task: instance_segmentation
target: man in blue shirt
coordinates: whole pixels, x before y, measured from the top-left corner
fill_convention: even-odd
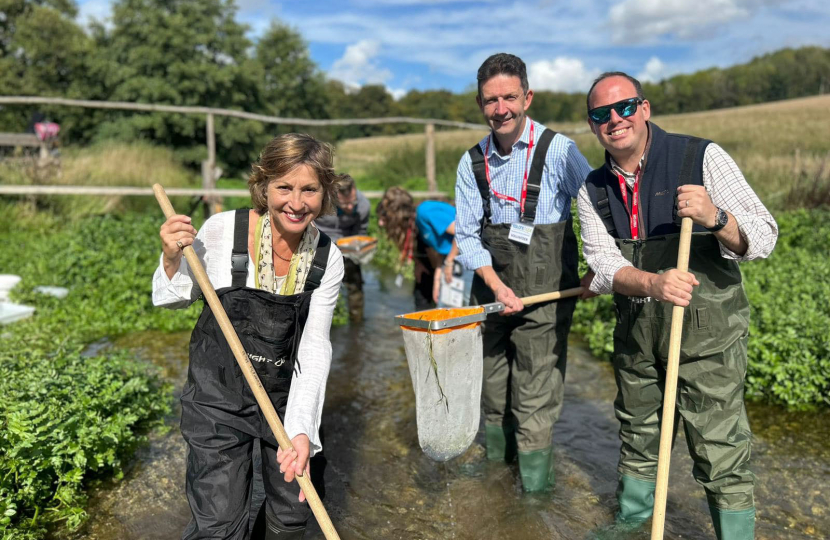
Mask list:
[[[484,372],[482,395],[488,460],[510,460],[518,450],[519,470],[525,491],[539,491],[553,485],[552,427],[560,415],[563,401],[568,336],[576,299],[568,299],[535,305],[525,310],[521,297],[579,286],[577,245],[569,209],[591,168],[570,138],[552,132],[526,115],[534,94],[528,86],[525,64],[519,57],[504,53],[490,56],[479,69],[477,102],[492,132],[460,159],[456,187],[456,231],[461,263],[475,271],[471,304],[499,301],[505,304],[504,316],[492,316],[483,324]]]

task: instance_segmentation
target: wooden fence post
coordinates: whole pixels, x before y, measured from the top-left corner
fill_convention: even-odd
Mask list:
[[[428,191],[437,191],[435,163],[435,128],[434,124],[430,123],[425,125],[425,135],[426,172],[427,187]]]
[[[203,189],[216,189],[216,155],[215,140],[214,117],[213,113],[206,114],[206,121],[207,159],[202,164]],[[204,206],[205,216],[208,217],[219,210],[221,201],[211,196],[207,196],[204,200]]]

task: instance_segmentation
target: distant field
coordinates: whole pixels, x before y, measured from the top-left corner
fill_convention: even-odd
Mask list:
[[[726,149],[739,165],[750,183],[768,205],[776,206],[795,182],[811,180],[818,172],[822,162],[830,157],[830,95],[825,95],[750,106],[678,115],[654,116],[652,120],[666,130],[690,134],[711,139]],[[402,135],[343,140],[337,147],[337,169],[349,172],[357,177],[364,176],[395,152],[423,152],[425,137],[420,134]],[[551,124],[553,129],[566,133],[582,132],[571,135],[593,166],[597,166],[602,161],[602,150],[592,133],[584,131],[587,125],[583,123]],[[457,149],[459,157],[464,150],[486,135],[486,130],[454,130],[436,132],[436,147],[438,151]],[[423,170],[416,172],[421,178],[426,174]],[[825,177],[830,167],[825,167]]]

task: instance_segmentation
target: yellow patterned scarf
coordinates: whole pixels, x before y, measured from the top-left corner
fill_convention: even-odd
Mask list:
[[[310,224],[305,230],[297,250],[293,255],[290,262],[289,269],[281,288],[277,291],[278,282],[273,263],[273,249],[271,223],[269,213],[265,212],[259,219],[256,226],[254,243],[256,250],[255,264],[256,268],[255,283],[256,288],[276,294],[285,295],[299,294],[304,291],[305,282],[312,264],[316,249],[316,241],[319,234],[314,225]]]

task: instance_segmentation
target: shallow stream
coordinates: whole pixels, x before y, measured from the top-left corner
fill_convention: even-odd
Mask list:
[[[445,464],[426,459],[418,446],[413,393],[399,329],[391,317],[413,310],[409,291],[394,287],[394,276],[383,276],[372,270],[365,272],[366,316],[362,324],[332,329],[334,355],[324,414],[326,469],[325,505],[342,539],[583,539],[591,529],[612,522],[615,503],[618,424],[612,412],[615,387],[611,365],[594,359],[578,342],[571,342],[567,374],[565,408],[554,433],[557,485],[551,494],[524,496],[516,467],[484,461],[481,432],[468,453]],[[830,530],[830,415],[823,413],[790,413],[774,407],[750,406],[749,414],[754,433],[753,468],[758,477],[756,496],[758,518],[756,538],[774,540],[829,538]],[[91,517],[82,531],[70,537],[100,540],[178,539],[190,516],[184,494],[184,446],[174,414],[168,433],[154,433],[137,453],[123,480],[94,489],[88,511]],[[703,489],[692,480],[690,458],[681,432],[673,450],[665,538],[714,539]],[[171,335],[149,332],[131,335],[116,342],[159,365],[180,390],[186,374],[188,333]],[[323,539],[319,529],[312,527],[305,538]],[[648,539],[647,530],[631,538]]]

